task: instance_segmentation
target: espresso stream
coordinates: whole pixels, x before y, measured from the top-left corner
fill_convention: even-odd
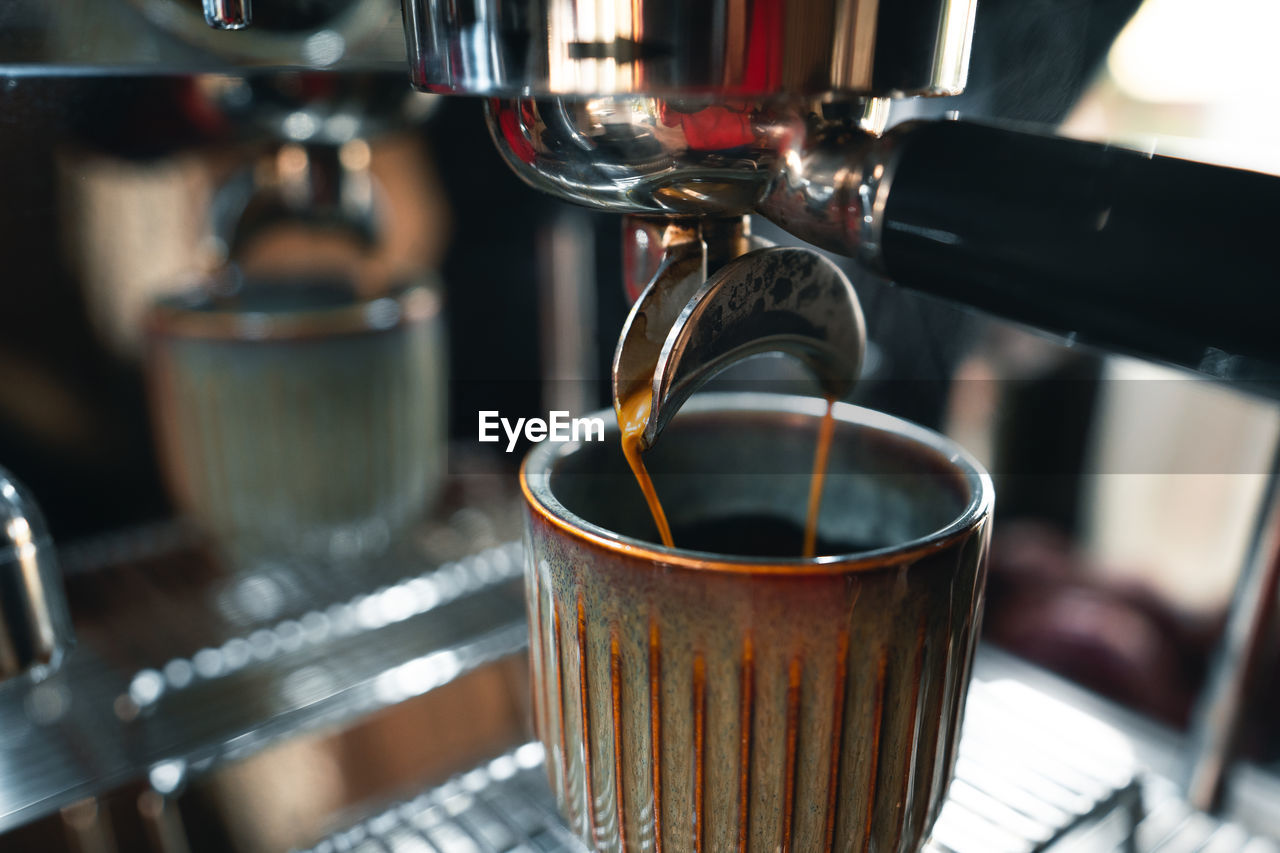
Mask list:
[[[621,436],[621,444],[624,455],[643,493],[660,535],[662,544],[668,547],[675,547],[669,524],[641,455],[641,442],[649,417],[651,405],[651,392],[647,387],[643,387],[625,399],[618,410],[618,420]]]
[[[642,457],[642,437],[648,421],[651,405],[651,391],[646,385],[623,400],[617,412],[623,453],[643,493],[664,546],[675,548],[670,526]],[[809,491],[806,521],[801,544],[801,556],[808,558],[816,556],[818,543],[817,531],[825,476],[834,429],[834,398],[828,398],[826,411],[820,426]],[[732,543],[722,532],[712,537],[718,547],[709,548],[699,541],[683,542],[685,547],[722,553],[749,553],[756,556],[786,556],[788,552],[774,553],[774,548],[761,546],[748,548],[749,542]],[[755,523],[764,525],[763,529],[778,525],[789,526],[787,521],[756,519]],[[759,541],[774,543],[788,539],[775,531]],[[848,550],[832,543],[822,543],[827,553],[842,553]],[[743,529],[743,525],[735,524],[734,528]]]

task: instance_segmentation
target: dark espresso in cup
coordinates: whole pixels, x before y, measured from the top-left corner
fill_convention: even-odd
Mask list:
[[[837,553],[839,547],[821,540],[817,532],[831,442],[834,434],[834,399],[830,399],[817,435],[807,500],[806,517],[796,549],[790,552],[777,549],[779,543],[792,538],[778,526],[785,523],[780,519],[757,518],[763,527],[757,529],[749,524],[743,524],[741,533],[750,538],[751,546],[747,547],[745,537],[728,537],[726,532],[717,532],[712,538],[716,543],[728,538],[730,550],[721,553],[751,554],[758,551],[760,556],[791,556],[796,554],[807,558],[826,553]],[[646,384],[616,406],[616,411],[622,452],[646,501],[662,544],[668,547],[679,547],[721,552],[719,548],[705,547],[699,543],[710,534],[703,530],[684,530],[681,534],[696,536],[694,540],[676,540],[642,453],[642,437],[650,417],[650,391]]]
[[[788,519],[764,514],[745,514],[693,522],[673,529],[673,538],[684,549],[725,555],[755,557],[794,557],[801,553],[805,534],[804,527]],[[858,542],[818,536],[816,543],[816,554],[841,554],[872,550],[888,543],[876,543],[870,540]]]
[[[573,829],[596,851],[749,851],[874,850],[880,853],[914,853],[922,847],[948,789],[980,616],[993,495],[990,479],[966,453],[943,437],[898,419],[843,404],[834,407],[834,426],[818,529],[823,557],[797,557],[808,509],[815,436],[827,406],[822,400],[766,394],[706,395],[690,400],[644,459],[680,547],[664,548],[614,432],[602,442],[539,446],[526,460],[521,479],[528,509],[526,574],[536,731],[547,748],[549,780]]]

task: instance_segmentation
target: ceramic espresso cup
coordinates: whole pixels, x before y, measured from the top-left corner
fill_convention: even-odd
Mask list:
[[[238,558],[296,555],[321,559],[357,557],[384,550],[410,523],[422,517],[443,482],[447,436],[444,331],[438,292],[422,282],[370,299],[337,282],[251,281],[227,293],[203,289],[166,297],[153,306],[148,318],[148,391],[165,475],[176,503]]]
[[[689,401],[645,458],[673,527],[677,549],[657,546],[652,521],[619,449],[616,428],[601,442],[539,445],[526,459],[521,480],[527,505],[526,552],[535,724],[548,756],[548,774],[566,819],[594,851],[868,851],[900,853],[920,850],[943,803],[949,782],[980,618],[993,497],[991,479],[971,457],[945,438],[902,420],[849,405],[839,405],[819,527],[823,556],[733,556],[735,549],[797,554],[823,401],[787,395],[704,395]],[[682,533],[689,543],[716,542],[716,552],[681,549]]]

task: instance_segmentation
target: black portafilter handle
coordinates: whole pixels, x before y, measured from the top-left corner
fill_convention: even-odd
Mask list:
[[[1280,178],[1121,148],[958,121],[905,124],[888,134],[877,233],[879,254],[873,261],[895,282],[1013,320],[1109,349],[1178,365],[1273,396],[1280,396],[1280,261],[1275,250],[1280,222]]]

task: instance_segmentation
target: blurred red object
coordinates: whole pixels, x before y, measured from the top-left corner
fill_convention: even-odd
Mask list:
[[[746,105],[712,105],[688,112],[684,112],[664,101],[660,105],[660,121],[667,127],[681,127],[687,144],[693,150],[716,151],[749,145],[756,141],[750,108]]]
[[[1081,554],[1063,532],[1044,523],[1016,520],[998,527],[993,544],[984,630],[988,638],[1003,647],[1114,700],[1174,726],[1184,726],[1206,671],[1208,657],[1221,627],[1221,619],[1206,620],[1179,613],[1148,589],[1108,582],[1106,569]]]

